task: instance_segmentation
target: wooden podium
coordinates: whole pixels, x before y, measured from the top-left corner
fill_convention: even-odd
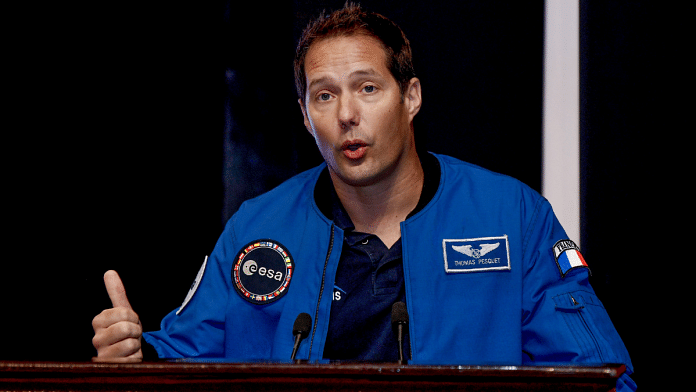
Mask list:
[[[0,366],[0,390],[17,390],[128,391],[355,391],[488,391],[610,391],[615,387],[616,379],[626,370],[624,365],[610,365],[594,367],[551,366],[545,367],[493,366],[434,366],[348,363],[336,364],[215,363],[193,362],[148,362],[129,364],[78,362],[21,362],[1,361]]]

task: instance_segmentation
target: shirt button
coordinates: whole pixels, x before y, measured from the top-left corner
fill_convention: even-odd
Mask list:
[[[362,241],[363,246],[364,245],[368,244],[369,240],[370,239],[364,239],[366,240]]]

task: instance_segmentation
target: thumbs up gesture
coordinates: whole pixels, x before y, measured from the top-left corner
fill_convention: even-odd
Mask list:
[[[114,271],[107,271],[104,276],[104,280],[107,291],[112,303],[113,308],[104,310],[92,320],[92,325],[95,333],[92,342],[98,353],[97,357],[93,358],[94,361],[121,362],[140,362],[143,357],[141,348],[142,326],[138,316],[133,310],[127,298],[124,286],[118,274]]]

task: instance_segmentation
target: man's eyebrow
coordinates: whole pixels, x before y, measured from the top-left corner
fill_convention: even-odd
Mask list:
[[[348,80],[356,77],[377,77],[381,78],[381,75],[377,71],[372,68],[368,68],[366,69],[362,69],[356,70],[352,72],[348,75]],[[334,78],[328,76],[324,76],[310,81],[307,89],[308,91],[317,85],[330,84],[333,82]]]
[[[327,77],[325,77],[327,76],[312,80],[309,84],[307,89],[308,91],[312,90],[313,87],[317,85],[322,85],[327,83],[333,78]]]
[[[349,77],[362,76],[375,76],[379,77],[380,75],[377,71],[372,68],[367,68],[369,69],[365,69],[357,70],[351,73]]]

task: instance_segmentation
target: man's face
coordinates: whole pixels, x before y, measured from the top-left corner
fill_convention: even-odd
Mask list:
[[[306,127],[314,137],[321,153],[329,168],[333,178],[352,186],[362,186],[371,185],[394,176],[407,158],[416,157],[411,121],[420,108],[420,86],[417,78],[412,79],[402,99],[398,83],[386,67],[386,53],[377,39],[361,34],[323,39],[312,44],[306,56],[305,67],[307,90],[304,103],[300,101]]]

